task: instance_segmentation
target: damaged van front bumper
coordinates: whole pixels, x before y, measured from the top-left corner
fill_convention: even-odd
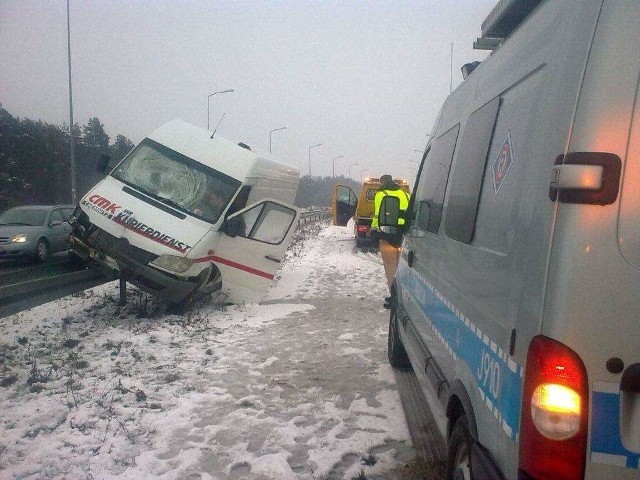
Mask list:
[[[91,233],[82,238],[78,231],[74,230],[70,237],[70,243],[75,255],[83,259],[91,259],[96,262],[108,277],[114,279],[121,278],[141,289],[149,293],[162,298],[170,303],[178,303],[187,297],[202,284],[202,275],[190,277],[182,277],[159,270],[149,264],[158,258],[158,256],[130,244],[126,238],[117,238],[94,226]]]

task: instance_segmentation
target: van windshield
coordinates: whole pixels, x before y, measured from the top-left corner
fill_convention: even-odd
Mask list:
[[[170,149],[150,139],[145,139],[112,171],[111,175],[126,184],[154,198],[183,212],[212,223],[216,222],[240,186],[241,182]]]

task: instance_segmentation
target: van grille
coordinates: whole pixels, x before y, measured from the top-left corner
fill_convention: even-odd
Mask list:
[[[124,260],[131,260],[139,264],[146,265],[158,258],[158,255],[146,251],[130,244],[126,238],[117,238],[108,233],[101,229],[93,241],[94,247],[104,251],[114,258],[120,258]]]

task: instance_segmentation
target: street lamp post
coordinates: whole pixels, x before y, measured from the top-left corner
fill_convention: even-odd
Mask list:
[[[210,98],[215,95],[220,94],[228,93],[232,93],[235,91],[232,89],[227,89],[227,90],[215,92],[207,95],[207,105],[208,103],[207,110],[208,108],[207,117],[207,130],[209,130],[210,126],[210,120],[209,122],[210,116]]]
[[[350,164],[348,168],[348,178],[351,179],[351,173],[350,175],[351,167],[354,166],[358,165],[357,161],[356,163]]]
[[[272,137],[272,133],[276,131],[287,129],[286,125],[269,131],[269,153],[271,153]]]
[[[67,11],[68,43],[68,73],[69,95],[70,126],[69,124],[70,134],[70,158],[71,180],[71,195],[73,204],[77,203],[76,169],[75,166],[74,139],[73,103],[72,100],[72,86],[71,63],[70,27],[70,11],[69,0],[67,0]]]
[[[322,143],[320,143],[313,145],[309,146],[308,166],[308,174],[310,178],[311,176],[311,149],[313,148],[322,146]]]
[[[334,157],[332,160],[332,177],[335,178],[335,160],[342,158],[344,158],[344,156],[342,155],[340,156]]]

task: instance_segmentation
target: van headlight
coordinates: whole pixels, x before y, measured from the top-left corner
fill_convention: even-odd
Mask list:
[[[28,239],[27,235],[25,234],[19,234],[12,237],[12,243],[26,243]]]
[[[160,268],[172,271],[177,273],[181,273],[186,271],[193,265],[193,260],[182,257],[177,256],[168,254],[164,254],[159,257],[151,263],[151,264]]]

